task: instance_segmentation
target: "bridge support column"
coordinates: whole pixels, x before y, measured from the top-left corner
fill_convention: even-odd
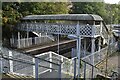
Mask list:
[[[80,67],[81,63],[81,42],[80,29],[79,21],[77,21],[77,26],[76,24],[77,31],[76,35],[77,35],[76,39],[77,37],[77,52],[78,64],[78,78],[79,80],[81,76],[80,71],[81,73],[80,69],[81,65]]]
[[[75,48],[72,48],[71,55],[73,59],[74,57],[73,61],[74,59],[73,63],[74,61],[74,80],[75,80],[76,76],[76,55]]]
[[[84,58],[86,55],[86,38],[84,38]],[[86,79],[86,63],[84,61],[84,79]]]
[[[92,43],[91,41],[92,44],[91,49],[91,53],[92,55],[95,51],[95,38],[92,38]],[[91,56],[91,62],[93,66],[94,64],[94,55]],[[95,77],[94,76],[94,68],[92,66],[92,71],[91,78]]]
[[[79,38],[77,40],[77,52],[78,64],[78,78],[82,77],[81,76],[80,71],[81,73],[80,69],[81,65],[80,67],[81,63],[81,37],[79,35]]]

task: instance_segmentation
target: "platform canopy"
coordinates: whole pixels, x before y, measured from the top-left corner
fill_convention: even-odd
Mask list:
[[[103,21],[103,20],[100,16],[92,14],[55,14],[51,15],[30,15],[23,18],[20,20],[74,20],[85,21],[89,20],[87,21]]]

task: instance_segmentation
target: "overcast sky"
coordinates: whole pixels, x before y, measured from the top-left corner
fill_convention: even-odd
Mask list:
[[[116,3],[117,5],[120,0],[103,0],[107,3],[114,4]]]

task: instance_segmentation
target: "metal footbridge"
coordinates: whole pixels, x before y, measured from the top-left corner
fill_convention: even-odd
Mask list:
[[[85,79],[86,77],[87,76],[88,78],[92,78],[96,77],[94,75],[98,70],[95,69],[95,65],[100,61],[105,58],[107,51],[107,47],[103,48],[101,48],[101,42],[102,40],[105,45],[105,43],[108,44],[109,38],[109,33],[107,28],[103,20],[100,16],[91,14],[59,14],[55,15],[30,15],[25,17],[21,19],[21,22],[16,25],[15,29],[20,30],[18,31],[35,32],[40,33],[55,34],[68,36],[71,40],[72,39],[76,40],[76,52],[77,56],[72,59],[69,59],[65,57],[60,55],[53,52],[48,52],[43,54],[37,55],[34,57],[41,58],[51,61],[46,63],[47,65],[49,62],[49,67],[45,67],[50,69],[49,70],[49,71],[53,70],[58,72],[59,74],[59,79],[61,76],[61,69],[64,73],[69,74],[73,74],[69,76],[74,76],[74,78],[80,78],[80,77],[82,74]],[[29,72],[34,74],[37,79],[38,77],[39,74],[40,74],[41,70],[46,71],[46,69],[42,68],[43,69],[38,68],[39,64],[44,65],[41,60],[32,59],[34,58],[30,59],[34,64],[33,64],[31,64],[35,66],[32,66],[33,72]],[[92,53],[88,56],[86,56],[88,42],[87,41],[88,37],[89,39],[91,44],[90,46],[91,48],[90,53]],[[82,59],[81,56],[81,46],[83,46],[84,57]],[[96,47],[95,44],[96,39],[98,39],[98,49],[96,52],[95,47]],[[81,66],[81,60],[83,60],[84,68],[80,68]],[[90,76],[89,76],[85,75],[87,74],[90,73]],[[18,39],[20,39],[20,35],[18,35]],[[53,69],[54,66],[56,68],[58,69]],[[24,68],[27,65],[23,65]],[[86,71],[87,67],[89,71]],[[70,71],[66,70],[67,69],[71,70]],[[54,63],[50,63],[53,62],[55,62],[55,64]],[[83,42],[81,40],[82,38]],[[38,63],[36,64],[35,64],[36,62]],[[56,64],[57,62],[59,64]],[[24,71],[24,70],[25,69],[21,70]],[[38,74],[38,71],[40,73]],[[57,67],[55,66],[56,65],[57,65]],[[44,67],[46,66],[41,66]],[[65,67],[66,69],[64,70]],[[56,58],[57,56],[57,60]]]
[[[91,14],[60,14],[56,15],[30,15],[25,17],[21,19],[21,23],[18,23],[16,28],[19,30],[30,32],[34,32],[45,33],[51,34],[66,35],[70,38],[75,39],[77,42],[77,53],[78,63],[78,67],[80,67],[81,51],[81,39],[85,40],[84,41],[84,49],[86,53],[86,47],[87,45],[86,38],[90,38],[91,40],[91,54],[93,54],[95,51],[95,40],[97,37],[99,38],[98,45],[99,52],[101,49],[101,37],[103,38],[103,42],[108,44],[108,33],[109,33],[107,28],[103,20],[100,16]],[[94,65],[94,55],[92,55],[90,60],[91,61],[90,63]],[[78,68],[78,77],[80,77],[80,68]],[[86,55],[85,52],[84,54]]]
[[[21,21],[25,21],[19,24],[18,23],[16,28],[19,30],[28,31],[34,32],[33,31],[37,32],[46,33],[56,34],[69,35],[78,35],[84,37],[90,37],[101,36],[102,33],[106,39],[107,37],[107,29],[104,23],[102,18],[101,17],[97,15],[87,14],[66,14],[62,15],[33,15],[27,16],[21,19]],[[47,20],[57,20],[55,23],[49,23],[49,21],[47,23]],[[30,20],[34,22],[26,22]],[[71,21],[68,23],[64,21],[66,21]],[[42,20],[45,20],[43,24]],[[98,24],[100,25],[96,25],[96,23]]]

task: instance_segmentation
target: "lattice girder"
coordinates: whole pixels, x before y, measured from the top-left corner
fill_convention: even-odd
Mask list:
[[[21,23],[17,25],[17,29],[27,31],[32,31],[39,32],[43,33],[41,32],[47,33],[58,34],[67,35],[71,34],[75,35],[80,34],[78,35],[90,37],[97,35],[100,35],[100,27],[91,25],[84,25],[70,24],[62,24],[48,23]],[[77,27],[78,26],[80,27]]]

